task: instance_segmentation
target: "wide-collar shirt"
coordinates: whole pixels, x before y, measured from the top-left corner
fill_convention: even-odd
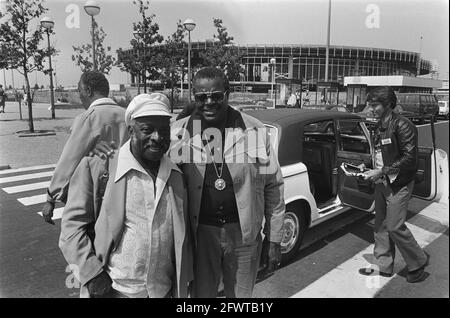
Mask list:
[[[141,297],[160,298],[165,297],[171,293],[176,281],[174,235],[171,202],[167,202],[167,189],[166,185],[172,169],[179,170],[165,155],[161,160],[158,175],[155,182],[133,155],[130,149],[130,140],[121,147],[118,156],[117,169],[114,182],[126,177],[126,191],[124,229],[123,234],[117,248],[111,253],[107,267],[107,271],[113,281],[112,287],[128,297]]]

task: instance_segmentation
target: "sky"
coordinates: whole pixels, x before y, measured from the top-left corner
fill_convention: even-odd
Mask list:
[[[212,22],[213,18],[221,18],[236,44],[291,44],[302,45],[313,44],[326,45],[328,0],[229,0],[225,1],[213,0],[150,0],[150,12],[156,15],[155,20],[160,26],[160,34],[166,37],[175,31],[177,21],[192,18],[196,23],[196,27],[191,33],[191,41],[201,41],[212,38],[215,31]],[[449,0],[331,0],[331,22],[330,45],[339,45],[396,49],[421,53],[423,58],[437,62],[440,79],[447,79],[449,70]],[[84,1],[66,0],[48,0],[43,3],[49,9],[46,15],[54,19],[55,25],[51,42],[60,52],[52,61],[57,74],[56,81],[58,85],[68,86],[76,85],[81,74],[80,70],[71,59],[73,52],[72,46],[76,46],[90,42],[90,18],[83,10]],[[100,14],[96,16],[96,20],[106,33],[105,45],[110,45],[114,53],[119,48],[128,48],[132,35],[132,23],[139,20],[138,11],[132,0],[97,1],[101,8]],[[127,83],[127,74],[114,67],[108,78],[111,84]],[[48,85],[48,77],[37,71],[30,75],[30,84]],[[23,82],[21,75],[15,72],[14,83],[21,86]],[[11,84],[11,71],[6,71],[7,86]],[[0,84],[4,82],[3,74],[0,74]]]

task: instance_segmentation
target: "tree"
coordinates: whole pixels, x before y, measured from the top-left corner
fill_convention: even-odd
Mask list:
[[[40,28],[39,17],[48,10],[42,5],[44,0],[9,0],[6,4],[6,13],[0,13],[0,19],[6,19],[0,26],[0,68],[15,69],[24,76],[25,82],[24,90],[27,94],[27,98],[29,125],[29,131],[34,133],[34,126],[32,112],[32,98],[28,74],[35,70],[44,71],[43,60],[50,54],[54,55],[56,51],[52,46],[49,53],[47,46],[44,45],[45,48],[40,48],[40,43],[43,38],[44,31]]]
[[[140,74],[142,71],[142,67],[139,55],[140,46],[137,40],[133,39],[130,42],[133,50],[128,50],[124,51],[121,47],[117,51],[118,61],[117,65],[120,69],[122,71],[128,72],[134,75],[138,75],[138,91],[140,94],[140,89],[139,85],[140,79]]]
[[[93,20],[95,32],[94,31],[95,52],[96,62],[98,71],[108,75],[109,73],[116,62],[116,59],[110,54],[111,50],[111,46],[104,47],[103,43],[106,36],[106,34],[101,26],[99,29],[97,22]],[[72,46],[75,54],[72,55],[72,60],[81,68],[82,72],[90,70],[93,70],[92,42],[88,44],[84,44],[80,46]]]
[[[181,61],[185,58],[186,54],[186,48],[184,40],[185,32],[184,27],[180,19],[177,23],[177,29],[170,37],[166,39],[165,44],[161,48],[160,59],[161,73],[161,77],[165,82],[169,82],[171,86],[171,95],[172,107],[173,109],[174,97],[174,89],[176,84],[179,79],[182,81],[180,71],[181,66]]]
[[[223,26],[223,21],[214,17],[213,22],[217,32],[218,33],[213,35],[213,43],[212,47],[208,47],[206,51],[200,53],[204,66],[211,66],[221,68],[227,75],[230,80],[240,80],[240,75],[243,71],[241,65],[242,55],[233,43],[233,37],[228,34],[227,28]]]
[[[146,85],[147,79],[155,79],[160,77],[160,71],[158,67],[159,59],[158,57],[162,48],[154,44],[160,44],[164,39],[159,33],[159,25],[153,21],[156,16],[155,14],[148,15],[147,12],[149,9],[149,1],[139,0],[134,0],[133,2],[138,8],[139,13],[141,17],[141,21],[133,23],[133,31],[139,35],[139,39],[137,40],[133,38],[130,42],[133,51],[125,51],[120,48],[117,52],[118,54],[118,65],[121,70],[129,72],[133,74],[140,74],[143,80],[144,86],[144,92],[148,92]]]
[[[158,63],[159,61],[158,56],[161,48],[154,44],[159,44],[163,42],[163,37],[159,33],[159,25],[153,21],[156,16],[155,14],[147,15],[147,11],[149,8],[149,1],[139,0],[134,0],[133,3],[138,6],[139,13],[141,16],[142,20],[136,23],[133,23],[133,30],[137,32],[140,36],[138,43],[139,45],[139,59],[143,70],[142,74],[144,85],[144,92],[148,92],[146,85],[147,79],[152,79],[159,78],[160,72]]]

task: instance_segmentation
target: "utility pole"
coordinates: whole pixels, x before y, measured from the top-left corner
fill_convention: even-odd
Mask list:
[[[325,73],[325,82],[329,81],[328,80],[329,59],[329,54],[330,38],[330,34],[331,16],[331,0],[329,0],[328,13],[328,17],[327,34],[326,53]]]
[[[416,76],[419,76],[420,75],[421,61],[422,48],[422,44],[423,36],[420,36],[419,53],[418,59],[416,65],[417,67]]]

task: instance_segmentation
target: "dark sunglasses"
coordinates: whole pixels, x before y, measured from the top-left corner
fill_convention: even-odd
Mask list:
[[[225,92],[219,91],[215,91],[211,92],[203,92],[195,93],[195,100],[199,102],[206,102],[208,98],[211,98],[212,101],[217,102],[223,101],[225,97],[226,93],[226,90]]]

